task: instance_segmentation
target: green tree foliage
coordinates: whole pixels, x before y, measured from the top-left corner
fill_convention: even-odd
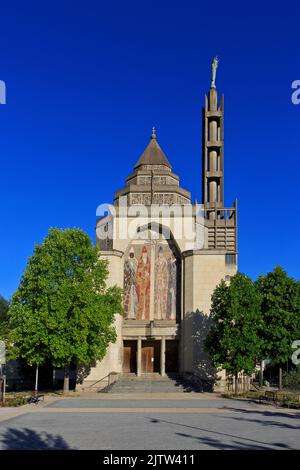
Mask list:
[[[263,327],[260,333],[262,338],[262,353],[265,358],[271,359],[272,363],[281,366],[291,358],[293,352],[292,345],[293,341],[300,339],[300,331],[299,327],[300,323],[300,295],[299,282],[288,276],[281,266],[277,266],[273,271],[259,277],[257,283],[257,289],[261,298],[261,307]],[[281,387],[281,373],[280,375],[280,389]]]
[[[13,296],[9,312],[11,330],[11,340],[14,345],[14,354],[25,359],[29,365],[41,365],[48,359],[54,367],[65,368],[65,382],[64,389],[68,389],[68,367],[72,361],[82,364],[89,364],[95,360],[100,360],[104,357],[108,344],[115,341],[116,335],[113,324],[114,314],[121,311],[121,290],[115,287],[107,289],[105,282],[108,274],[107,263],[99,257],[99,250],[92,245],[90,238],[82,230],[74,228],[62,230],[53,227],[41,244],[35,246],[33,255],[29,260],[17,291]]]
[[[283,382],[286,388],[288,388],[292,390],[299,391],[300,389],[300,366],[299,366],[294,369],[290,371],[283,374]]]
[[[208,352],[215,367],[221,367],[237,378],[239,372],[252,373],[255,368],[256,359],[259,353],[261,343],[258,333],[261,326],[260,303],[254,284],[250,278],[243,274],[237,273],[231,280],[229,286],[222,280],[213,293],[212,300],[211,314],[214,321],[212,328],[206,340],[205,345]],[[237,380],[236,381],[236,393],[237,391]]]
[[[5,298],[0,295],[0,339],[2,339],[6,337],[7,333],[7,327],[8,315],[9,304],[6,300]]]

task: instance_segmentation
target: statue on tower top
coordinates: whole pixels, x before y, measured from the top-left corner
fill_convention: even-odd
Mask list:
[[[216,78],[216,71],[218,66],[219,60],[217,56],[215,56],[212,63],[212,73],[211,88],[216,88],[215,82]]]

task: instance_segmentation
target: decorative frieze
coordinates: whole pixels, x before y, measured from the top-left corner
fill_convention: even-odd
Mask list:
[[[153,182],[152,180],[152,176],[138,176],[137,178],[137,182],[135,182],[139,185],[150,185],[152,184],[158,186],[163,186],[168,185],[179,186],[179,184],[178,180],[170,176],[166,176],[157,175],[153,176]]]
[[[171,169],[164,165],[158,165],[152,164],[150,165],[143,165],[139,167],[139,170],[146,170],[150,171],[155,170],[160,170],[167,171],[171,172]]]
[[[149,192],[147,193],[130,193],[130,205],[144,205],[148,206],[152,204],[163,205],[170,205],[177,204],[182,205],[191,204],[189,199],[175,193],[164,193],[154,192],[153,195]]]

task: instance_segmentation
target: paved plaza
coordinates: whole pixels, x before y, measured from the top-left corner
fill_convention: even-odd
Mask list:
[[[123,450],[134,449],[158,450],[179,449],[247,449],[251,450],[290,449],[300,449],[300,412],[255,404],[247,401],[223,399],[215,395],[190,393],[192,394],[146,394],[129,397],[101,394],[75,398],[59,398],[47,397],[46,403],[37,405],[27,405],[14,409],[0,409],[0,449],[39,449],[43,450],[56,449],[119,449]]]

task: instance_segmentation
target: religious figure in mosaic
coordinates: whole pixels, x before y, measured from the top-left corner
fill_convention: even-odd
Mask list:
[[[176,302],[177,280],[177,260],[174,254],[172,252],[168,262],[169,279],[168,284],[168,299],[167,318],[171,320],[175,320],[176,318]]]
[[[166,258],[164,254],[163,246],[159,245],[158,251],[157,258],[155,262],[155,282],[154,305],[154,319],[167,319],[167,304],[168,284],[169,278],[168,263]]]
[[[129,253],[129,258],[125,260],[124,271],[124,304],[125,318],[130,319],[137,319],[137,314],[138,300],[136,288],[136,279],[137,267],[138,263],[134,253],[134,249],[132,246]]]
[[[144,246],[140,257],[138,262],[136,280],[136,287],[138,299],[138,305],[137,320],[150,320],[150,261],[147,250],[146,246]]]

